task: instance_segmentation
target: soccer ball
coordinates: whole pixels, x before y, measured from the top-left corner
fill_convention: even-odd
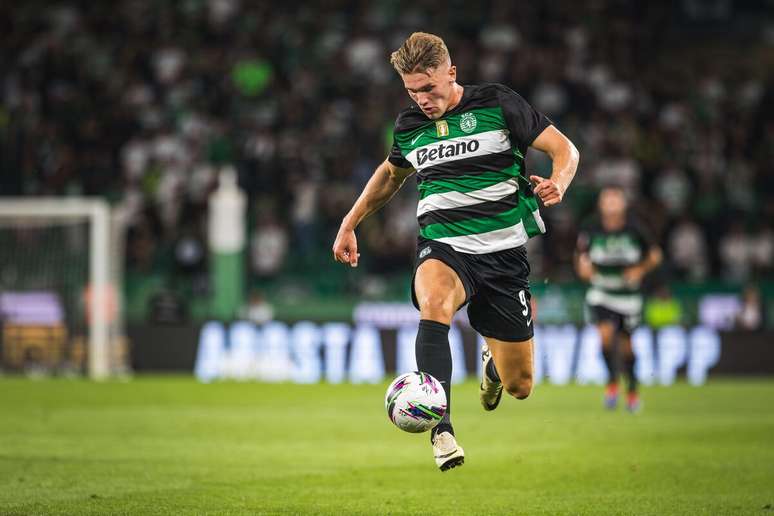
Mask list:
[[[447,402],[445,393],[440,383],[432,376],[426,373],[417,371],[400,375],[388,387],[385,398],[385,405],[389,419],[400,429],[412,433],[419,433],[427,431],[435,427],[442,420],[447,408]]]

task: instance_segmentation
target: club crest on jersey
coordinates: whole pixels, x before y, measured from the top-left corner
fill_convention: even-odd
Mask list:
[[[432,249],[428,246],[421,250],[419,257],[420,259],[425,257],[426,256],[431,253]]]
[[[448,124],[446,120],[440,120],[436,122],[437,136],[440,137],[444,137],[449,135],[449,129]]]
[[[475,114],[471,112],[467,112],[462,115],[460,119],[460,129],[466,133],[470,133],[475,130],[477,124],[477,120]]]

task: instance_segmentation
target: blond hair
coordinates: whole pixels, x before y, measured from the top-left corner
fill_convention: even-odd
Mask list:
[[[450,58],[448,50],[443,40],[439,37],[432,34],[421,32],[415,32],[406,40],[400,48],[391,54],[390,62],[399,74],[405,74],[419,72],[426,72],[430,69],[435,69],[444,62],[450,62]]]

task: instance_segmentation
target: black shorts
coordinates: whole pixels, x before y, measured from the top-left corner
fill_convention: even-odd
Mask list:
[[[586,318],[588,323],[593,324],[597,324],[603,322],[612,322],[616,331],[631,335],[634,330],[640,325],[641,319],[641,314],[623,314],[601,305],[590,305],[586,304]]]
[[[469,254],[456,251],[449,245],[440,242],[419,238],[414,273],[423,262],[430,259],[440,260],[454,270],[462,281],[466,294],[466,298],[463,304],[468,304],[468,316],[471,326],[483,336],[505,341],[525,341],[533,337],[532,312],[528,278],[530,271],[526,251],[524,246],[486,254]],[[419,308],[414,289],[414,281],[412,277],[412,300],[415,307]]]

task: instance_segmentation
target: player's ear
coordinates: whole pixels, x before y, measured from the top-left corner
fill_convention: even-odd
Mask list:
[[[456,66],[452,64],[449,68],[449,72],[448,72],[451,83],[456,82]]]

